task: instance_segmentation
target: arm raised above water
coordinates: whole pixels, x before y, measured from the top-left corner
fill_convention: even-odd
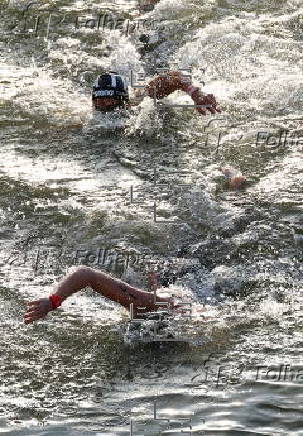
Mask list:
[[[214,114],[221,111],[217,106],[216,98],[211,94],[203,94],[201,90],[197,87],[192,86],[190,79],[177,71],[172,71],[156,77],[145,87],[145,91],[149,97],[154,98],[161,99],[169,95],[177,90],[181,90],[190,95],[196,106],[196,110],[201,114],[206,115],[206,110],[207,110]]]
[[[78,268],[63,278],[56,287],[54,294],[48,298],[41,298],[37,300],[29,302],[27,310],[24,316],[24,322],[28,324],[45,317],[47,313],[55,309],[66,299],[73,294],[87,287],[91,287],[95,291],[107,298],[120,304],[127,309],[130,310],[130,304],[133,303],[134,312],[136,314],[139,307],[141,312],[154,311],[160,307],[157,303],[163,302],[165,307],[167,303],[172,304],[172,299],[168,298],[162,298],[157,296],[155,301],[154,293],[147,292],[133,287],[122,281],[100,271],[84,266]]]

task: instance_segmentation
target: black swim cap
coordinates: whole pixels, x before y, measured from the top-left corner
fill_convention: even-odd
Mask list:
[[[128,88],[124,78],[116,72],[112,71],[108,72],[104,72],[99,76],[94,84],[92,94],[93,98],[115,98],[121,101],[128,101]]]

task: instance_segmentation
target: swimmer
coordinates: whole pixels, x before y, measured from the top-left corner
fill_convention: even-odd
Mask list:
[[[247,179],[238,171],[233,168],[229,167],[220,167],[219,169],[222,173],[226,179],[227,187],[232,190],[238,190],[242,189],[246,186],[247,182]]]
[[[197,87],[193,86],[190,79],[177,71],[170,71],[162,74],[156,77],[148,83],[145,87],[135,89],[136,104],[140,102],[145,96],[152,98],[161,99],[173,93],[174,91],[181,90],[189,95],[195,104],[195,108],[201,115],[206,115],[208,110],[212,115],[222,111],[217,107],[216,98],[211,94],[205,94]],[[116,72],[111,71],[102,73],[96,80],[93,86],[92,95],[92,99],[93,105],[96,110],[106,112],[114,110],[118,108],[123,108],[128,109],[130,106],[128,87],[125,79]]]
[[[139,0],[139,8],[140,12],[148,12],[154,9],[154,6],[160,1],[158,0]]]
[[[80,266],[74,271],[70,273],[59,282],[53,294],[48,297],[32,301],[27,304],[27,309],[24,315],[24,323],[29,324],[40,319],[45,317],[49,312],[55,310],[71,295],[79,291],[89,287],[103,296],[119,304],[129,310],[133,303],[133,312],[135,316],[142,313],[166,309],[172,309],[176,308],[173,301],[173,297],[160,297],[154,292],[149,292],[133,287],[128,284],[105,273],[85,266]],[[155,273],[149,273],[149,282],[151,290],[155,291],[157,287],[157,281]]]

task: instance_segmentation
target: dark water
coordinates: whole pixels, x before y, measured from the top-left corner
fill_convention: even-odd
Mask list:
[[[232,435],[303,435],[302,408],[303,363],[302,358],[302,193],[303,11],[301,1],[194,1],[161,0],[155,9],[144,17],[147,22],[135,31],[95,27],[99,14],[112,13],[126,25],[141,18],[134,2],[121,2],[43,2],[30,5],[19,1],[1,3],[0,72],[0,113],[1,313],[1,349],[0,427],[2,434],[19,435]],[[192,342],[126,344],[118,327],[125,326],[128,320],[119,308],[87,289],[70,298],[59,311],[48,316],[46,320],[27,327],[21,322],[26,301],[50,293],[54,284],[73,264],[82,263],[106,270],[138,286],[146,287],[146,271],[152,261],[161,269],[163,286],[190,292],[196,300],[211,306],[217,322],[192,324]],[[219,116],[200,117],[189,108],[156,107],[148,98],[127,114],[95,115],[91,109],[90,86],[100,68],[153,75],[159,67],[190,68],[194,83],[206,82],[205,91],[215,94],[224,112]],[[251,180],[245,192],[226,192],[215,178],[218,165],[233,165]],[[176,93],[166,101],[171,104],[190,104],[186,96]],[[203,344],[194,341],[197,331],[203,338]],[[123,262],[115,262],[119,253]]]

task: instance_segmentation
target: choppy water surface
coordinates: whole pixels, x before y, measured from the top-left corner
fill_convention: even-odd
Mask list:
[[[39,2],[29,5],[17,0],[1,4],[0,68],[1,142],[0,156],[1,272],[1,343],[0,432],[12,435],[178,435],[303,435],[302,404],[303,363],[302,358],[302,196],[303,8],[300,0],[273,1],[161,0],[154,10],[143,16],[147,24],[135,31],[95,28],[96,16],[110,12],[131,23],[141,18],[135,1],[89,2]],[[125,344],[121,330],[128,323],[124,311],[88,290],[71,297],[58,312],[30,327],[21,323],[26,301],[51,292],[54,283],[76,262],[107,270],[137,286],[145,287],[147,263],[153,261],[161,266],[163,287],[181,290],[199,302],[208,304],[217,322],[192,322],[192,342]],[[131,70],[153,75],[158,67],[191,68],[195,84],[205,81],[205,90],[215,94],[224,112],[218,116],[201,117],[189,108],[156,108],[148,98],[128,114],[95,115],[91,110],[90,85],[100,68],[110,68],[128,74]],[[251,183],[245,192],[226,192],[214,179],[218,165],[233,165],[247,175]],[[119,253],[130,261],[127,269],[110,261]],[[191,102],[180,92],[166,101],[183,104]],[[113,254],[100,261],[96,254],[107,247]]]

